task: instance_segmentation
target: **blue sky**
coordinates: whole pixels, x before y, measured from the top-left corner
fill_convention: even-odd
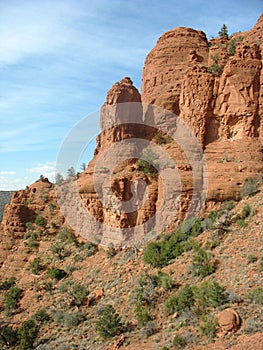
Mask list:
[[[178,26],[187,26],[205,31],[208,39],[217,34],[223,23],[227,24],[229,33],[248,30],[254,25],[263,10],[262,0],[207,1],[181,0],[135,0],[131,1],[125,0],[0,0],[0,160],[0,190],[21,189],[33,182],[42,174],[51,178],[54,173],[56,158],[63,140],[75,124],[84,117],[98,110],[105,100],[106,93],[113,84],[125,76],[130,76],[138,89],[141,85],[141,74],[145,57],[162,33]],[[91,114],[91,123],[93,136],[98,130],[98,118]]]

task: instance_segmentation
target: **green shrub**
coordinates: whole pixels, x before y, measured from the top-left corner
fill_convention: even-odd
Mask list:
[[[78,306],[82,305],[82,304],[89,293],[86,286],[78,283],[74,283],[69,289],[68,292],[69,294],[73,299],[74,304]]]
[[[155,289],[157,285],[157,281],[154,277],[147,274],[148,275],[143,274],[138,280],[138,284],[131,294],[131,302],[134,304],[138,305],[144,304],[151,305],[152,303],[155,299],[157,295],[157,293]]]
[[[263,321],[262,317],[258,317],[258,315],[254,316],[256,317],[247,318],[246,321],[244,330],[243,330],[245,334],[250,334],[261,333],[262,331],[263,325]]]
[[[201,318],[200,329],[201,333],[207,337],[209,341],[213,341],[216,335],[217,324],[217,320],[214,317],[210,316],[202,316]]]
[[[85,256],[88,257],[92,256],[93,255],[97,252],[98,248],[92,243],[90,242],[86,242],[85,244],[81,246],[81,251],[84,251],[85,252]]]
[[[202,222],[200,219],[193,217],[186,220],[184,220],[180,226],[178,231],[177,234],[184,240],[188,239],[189,236],[195,237],[201,233],[202,231]]]
[[[40,214],[38,214],[35,220],[35,224],[38,226],[45,227],[47,223],[46,219]]]
[[[34,260],[30,262],[29,266],[33,274],[38,275],[41,270],[43,270],[43,267],[41,263],[41,259],[39,258],[35,258]]]
[[[56,205],[52,203],[49,203],[49,208],[50,212],[54,213],[52,212],[56,209]]]
[[[157,133],[154,137],[154,139],[158,145],[163,145],[168,144],[172,142],[172,138],[168,135],[169,136],[166,136],[160,133]]]
[[[263,287],[259,287],[255,289],[248,294],[247,297],[250,301],[251,302],[257,304],[263,304]]]
[[[4,290],[8,290],[16,284],[16,278],[14,277],[12,277],[6,280],[1,283],[0,284],[0,291]]]
[[[165,303],[165,310],[166,314],[170,315],[176,312],[180,313],[186,309],[190,309],[194,304],[195,303],[194,294],[192,288],[188,285],[187,285],[181,289],[178,293],[171,295],[171,296]]]
[[[74,284],[76,282],[71,279],[67,279],[66,281],[62,282],[58,288],[59,292],[62,293],[67,293]]]
[[[122,324],[121,318],[112,305],[108,305],[103,308],[99,314],[99,318],[96,323],[96,329],[101,337],[105,339],[106,338],[114,337],[116,335],[122,332],[124,329],[123,322]]]
[[[7,325],[6,325],[2,327],[1,326],[0,335],[0,345],[3,345],[8,349],[9,349],[16,345],[18,341],[18,331],[12,328]],[[1,350],[3,348],[0,346]]]
[[[61,227],[57,235],[57,237],[58,241],[63,242],[67,244],[68,243],[74,243],[77,247],[79,244],[76,237],[73,232],[69,229],[67,227],[63,226],[64,227]]]
[[[31,249],[29,250],[35,249],[39,246],[39,242],[37,241],[38,237],[38,236],[35,232],[31,231],[29,232],[27,232],[24,237],[26,240],[26,242],[24,242],[24,245],[29,248]]]
[[[66,243],[64,242],[60,242],[60,241],[52,244],[50,248],[51,252],[60,260],[61,260],[70,255],[70,251],[66,249]]]
[[[234,219],[234,221],[238,226],[242,228],[247,226],[247,223],[245,222],[245,218],[244,218],[239,214],[237,214]]]
[[[253,215],[254,213],[254,208],[249,204],[247,204],[243,207],[241,215],[242,219],[245,219]]]
[[[65,327],[70,328],[78,326],[81,322],[85,320],[85,316],[82,311],[77,311],[70,313],[60,310],[56,310],[53,314],[53,318],[55,323],[61,325]]]
[[[54,267],[50,269],[49,268],[48,273],[49,277],[53,279],[60,280],[67,276],[67,274],[63,269],[59,269],[59,268]]]
[[[213,229],[217,220],[219,216],[219,214],[215,211],[211,211],[205,219],[203,220],[202,225],[203,230],[208,230]]]
[[[168,243],[166,242],[152,242],[147,245],[147,246],[144,252],[144,256],[143,257],[145,263],[149,264],[154,267],[158,267],[160,268],[165,266],[169,264],[169,256]]]
[[[113,244],[114,243],[110,243],[108,246],[107,255],[108,259],[109,259],[113,258],[116,254],[116,250]]]
[[[249,264],[253,263],[257,261],[257,257],[253,254],[249,254],[247,257],[247,263]]]
[[[138,159],[137,164],[138,170],[142,172],[151,176],[157,173],[157,169],[154,167],[155,161],[156,161],[158,157],[150,148],[145,148],[142,154],[142,159]]]
[[[225,288],[222,286],[217,282],[206,281],[197,287],[193,288],[195,300],[196,300],[197,305],[203,309],[210,307],[214,308],[224,304],[227,302],[227,295],[225,291]]]
[[[235,204],[234,200],[230,200],[230,201],[225,202],[223,205],[222,209],[228,211],[230,211],[235,208],[236,202]]]
[[[194,241],[191,238],[196,236],[202,232],[202,223],[199,219],[195,218],[191,218],[184,221],[179,228],[176,233],[173,233],[167,240],[158,242],[153,242],[149,243],[145,249],[144,254],[144,262],[156,267],[162,268],[172,262],[176,258],[180,256],[183,252],[192,249],[195,245]]]
[[[175,349],[180,350],[185,348],[187,344],[186,340],[182,335],[178,334],[176,334],[173,340],[173,345]]]
[[[141,305],[138,304],[135,309],[134,313],[136,318],[138,322],[138,326],[141,327],[145,326],[146,325],[148,321],[152,320],[151,316],[149,312],[149,310],[147,306]]]
[[[33,347],[34,341],[35,341],[39,331],[39,327],[34,320],[30,319],[30,320],[24,322],[18,332],[19,338],[19,350],[27,350],[35,348]]]
[[[148,321],[142,331],[142,335],[147,338],[152,335],[156,333],[157,331],[157,327],[155,323],[156,322],[150,321]]]
[[[260,257],[259,262],[259,271],[261,271],[262,273],[263,269],[263,257]]]
[[[228,51],[229,56],[231,56],[235,55],[236,49],[236,44],[235,40],[231,40],[230,43]]]
[[[75,271],[80,269],[80,266],[72,265],[68,265],[64,267],[66,268],[64,269],[68,276],[69,275],[70,275]]]
[[[153,165],[149,162],[143,159],[139,159],[137,162],[137,166],[139,170],[140,171],[141,171],[146,174],[151,175],[157,172],[157,171]]]
[[[33,319],[38,322],[43,323],[48,322],[50,320],[50,316],[49,315],[45,309],[42,309],[38,311],[33,315],[32,319]]]
[[[212,254],[204,249],[200,248],[195,252],[195,253],[192,259],[192,264],[190,268],[193,273],[195,276],[199,276],[203,278],[211,274],[215,271],[215,268],[211,262]]]
[[[53,287],[52,282],[48,281],[47,281],[43,283],[43,289],[47,292],[51,294],[52,292]]]
[[[9,292],[5,295],[4,299],[5,307],[5,312],[9,315],[18,307],[18,303],[21,297],[22,293],[22,289],[14,286],[10,288]]]
[[[219,64],[215,62],[213,62],[211,66],[207,68],[207,71],[215,76],[219,76],[221,75],[223,71],[223,67],[221,66],[219,66]]]
[[[189,238],[185,241],[181,242],[179,246],[180,248],[183,252],[187,252],[198,249],[200,247],[199,243],[193,238],[191,237]]]
[[[153,276],[155,279],[158,285],[162,287],[165,291],[173,289],[175,285],[175,282],[173,278],[167,274],[160,270],[159,270],[157,274],[158,275]]]
[[[242,198],[246,197],[250,197],[254,195],[258,192],[258,181],[256,179],[252,178],[247,178],[244,183],[241,193]]]

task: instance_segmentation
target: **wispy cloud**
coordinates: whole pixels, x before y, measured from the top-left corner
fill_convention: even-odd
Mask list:
[[[55,174],[56,166],[56,162],[48,162],[44,163],[41,163],[37,164],[31,168],[26,169],[27,172],[41,175],[41,174],[47,177],[51,177],[54,178]]]
[[[15,178],[7,176],[2,176],[1,174],[0,179],[1,190],[17,190],[25,188],[32,180],[31,178],[26,176],[22,177],[17,177]]]
[[[53,53],[67,43],[69,31],[67,29],[67,18],[71,18],[70,9],[66,2],[62,3],[50,1],[11,1],[1,5],[0,20],[0,26],[1,36],[0,40],[1,54],[0,63],[5,64],[13,64],[20,60],[33,54],[36,55],[49,53]]]
[[[16,175],[16,171],[0,171],[0,175]]]

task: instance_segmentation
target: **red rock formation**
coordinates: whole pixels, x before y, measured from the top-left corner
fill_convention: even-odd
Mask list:
[[[186,70],[182,83],[180,97],[180,117],[190,126],[202,147],[205,145],[205,140],[209,137],[210,133],[208,126],[212,122],[214,101],[213,93],[214,85],[214,76],[207,72],[206,67],[196,66],[196,65]]]
[[[141,172],[133,155],[137,145],[119,149],[112,159],[116,160],[125,154],[125,160],[113,167],[113,176],[104,190],[110,193],[107,207],[99,197],[93,181],[96,166],[104,153],[113,145],[134,138],[158,143],[156,137],[167,138],[165,132],[182,120],[191,128],[202,148],[208,165],[208,201],[223,201],[229,199],[239,199],[242,186],[246,178],[255,177],[263,171],[262,156],[263,128],[263,71],[262,67],[263,47],[262,41],[263,23],[262,15],[254,28],[245,33],[239,33],[229,38],[216,38],[208,42],[204,32],[182,27],[174,29],[162,35],[146,58],[142,78],[142,97],[128,76],[113,85],[107,94],[106,101],[101,110],[100,126],[102,131],[98,138],[94,157],[85,172],[79,175],[77,183],[84,206],[98,222],[103,223],[113,228],[131,228],[146,222],[153,216],[164,196],[160,178],[157,174],[147,176]],[[14,195],[11,204],[6,207],[3,223],[5,230],[23,231],[25,223],[33,219],[37,212],[45,209],[43,192],[47,191],[49,198],[53,196],[50,184],[42,181],[31,186],[28,191],[22,191]],[[170,143],[162,145],[163,151],[176,161],[177,169],[180,176],[182,198],[177,217],[182,218],[194,196],[193,191],[195,177],[193,165],[187,157],[184,146],[194,152],[195,145]],[[148,186],[148,197],[139,210],[127,212],[114,208],[114,197],[128,203],[132,198],[133,194],[137,194],[139,180],[143,180]],[[174,113],[150,113],[151,107],[147,106],[147,112],[142,103],[150,103],[161,107]],[[73,219],[80,209],[77,200],[67,210],[67,215]],[[171,181],[168,188],[176,188],[180,184]],[[91,225],[88,231],[96,231],[96,227]],[[105,171],[101,163],[100,176]],[[174,207],[169,207],[170,214],[173,215]],[[84,223],[81,230],[86,231]],[[31,204],[25,207],[25,201]],[[70,199],[66,194],[65,201]],[[172,166],[170,171],[174,173]]]
[[[235,332],[239,329],[241,324],[241,320],[237,311],[233,309],[229,308],[220,312],[217,317],[218,318],[218,322],[219,328],[218,336],[224,336],[226,333],[231,332]]]
[[[107,94],[106,99],[105,105],[111,105],[119,103],[128,102],[139,102],[141,101],[141,97],[139,91],[133,85],[133,83],[129,77],[124,77],[121,81],[114,84]]]
[[[156,45],[146,57],[142,78],[142,101],[148,103],[157,105],[169,110],[172,110],[175,114],[179,115],[179,100],[181,89],[182,80],[187,69],[198,62],[203,65],[207,64],[209,48],[205,34],[201,31],[197,31],[189,28],[181,27],[167,32],[161,36]]]
[[[261,58],[258,46],[255,44],[252,46],[239,46],[235,55],[228,61],[220,78],[214,115],[218,118],[220,124],[219,131],[219,137],[227,139],[240,139],[246,136],[253,137],[259,137],[259,132],[258,128],[260,123],[258,111],[260,83]]]
[[[26,224],[34,222],[39,212],[50,222],[48,224],[52,223],[59,225],[63,223],[63,217],[59,214],[54,191],[52,188],[52,183],[49,182],[47,178],[44,178],[35,182],[25,190],[21,190],[13,193],[10,204],[6,205],[1,225],[2,230],[6,233],[9,233],[15,236],[16,238],[23,237],[24,233],[26,230]]]
[[[239,198],[240,190],[245,179],[249,177],[255,177],[263,170],[262,157],[263,123],[263,78],[262,61],[263,53],[262,48],[263,14],[253,29],[245,33],[238,33],[229,38],[217,38],[207,41],[203,32],[185,28],[177,28],[162,35],[155,46],[146,58],[143,71],[142,94],[142,101],[155,104],[170,110],[179,115],[193,131],[204,150],[205,155],[208,162],[209,174],[208,179],[209,185],[208,200],[225,200],[231,198]],[[232,45],[236,46],[236,51],[230,49]]]

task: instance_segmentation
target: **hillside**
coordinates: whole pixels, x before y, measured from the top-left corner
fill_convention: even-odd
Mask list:
[[[224,349],[262,349],[262,299],[263,257],[261,248],[263,220],[262,205],[262,185],[260,191],[253,196],[244,199],[237,203],[231,201],[225,202],[221,208],[208,214],[203,220],[188,221],[181,230],[180,239],[174,239],[179,232],[174,230],[169,241],[163,236],[159,236],[159,246],[164,246],[165,242],[174,242],[161,252],[157,247],[146,246],[143,250],[135,245],[122,249],[115,249],[111,246],[105,250],[91,243],[76,239],[73,233],[65,225],[54,231],[58,208],[51,201],[43,214],[27,225],[28,230],[24,235],[18,237],[8,234],[2,234],[1,254],[2,259],[0,294],[2,336],[9,337],[9,341],[15,337],[10,331],[10,326],[14,330],[31,321],[38,335],[33,346],[37,349],[73,349],[160,349],[184,348],[172,346],[173,341],[184,344],[186,349]],[[121,318],[120,334],[115,336],[113,316],[111,310],[104,323],[106,338],[102,339],[96,329],[96,325],[107,305],[112,305]],[[227,318],[226,324],[222,323],[220,327],[216,324],[217,318],[221,311],[229,308],[239,315],[241,322]],[[25,330],[23,334],[30,345],[30,334]],[[44,219],[48,214],[52,217],[51,225]],[[171,256],[176,251],[177,259]],[[12,347],[10,344],[3,349]]]
[[[128,76],[113,85],[107,94],[100,116],[101,133],[98,137],[94,157],[84,172],[68,178],[57,186],[43,176],[24,190],[14,192],[10,201],[6,206],[1,224],[0,257],[0,349],[38,350],[69,349],[97,350],[126,349],[164,350],[181,349],[203,350],[248,349],[259,350],[263,348],[263,287],[263,195],[262,163],[263,119],[263,71],[262,67],[263,47],[263,14],[250,31],[208,40],[202,31],[181,27],[163,34],[145,60],[141,95]]]

